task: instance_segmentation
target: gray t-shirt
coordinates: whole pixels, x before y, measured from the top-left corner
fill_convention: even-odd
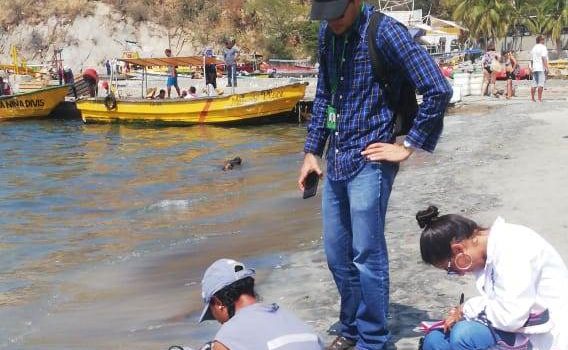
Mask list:
[[[277,304],[265,305],[257,303],[240,310],[227,322],[223,325],[215,337],[215,341],[219,342],[231,350],[323,350],[322,342],[309,326],[289,312],[280,308]]]
[[[230,65],[236,64],[236,57],[239,51],[237,47],[235,46],[233,46],[233,47],[229,49],[225,48],[224,55],[225,64]]]

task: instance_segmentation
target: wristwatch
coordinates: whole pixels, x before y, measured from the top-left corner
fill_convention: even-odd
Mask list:
[[[410,144],[411,143],[406,140],[404,140],[403,143],[403,147],[408,150],[412,152],[416,149],[415,147]]]

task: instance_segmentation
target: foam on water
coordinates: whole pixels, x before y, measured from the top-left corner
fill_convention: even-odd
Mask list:
[[[0,123],[0,262],[3,268],[0,278],[0,349],[36,349],[39,343],[43,350],[89,348],[94,344],[99,348],[117,348],[158,349],[171,342],[186,341],[189,333],[201,340],[212,328],[193,329],[193,313],[201,308],[198,290],[201,274],[212,259],[224,256],[240,258],[298,245],[310,240],[301,229],[306,214],[312,220],[317,220],[307,209],[310,203],[299,201],[294,179],[306,130],[294,124],[287,124],[234,128],[202,127],[180,128],[146,128],[116,125],[84,125],[81,121],[65,120],[31,121]],[[221,171],[223,162],[238,155],[243,159],[243,166],[228,172]]]
[[[148,210],[156,210],[163,209],[178,210],[182,210],[190,208],[191,204],[191,200],[162,200],[158,202],[153,204],[148,207]]]

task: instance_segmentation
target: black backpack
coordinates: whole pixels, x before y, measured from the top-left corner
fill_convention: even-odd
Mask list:
[[[387,103],[394,114],[394,127],[393,132],[395,136],[400,136],[408,134],[412,126],[418,110],[418,104],[416,98],[416,88],[411,82],[404,78],[402,80],[398,95],[396,96],[397,91],[393,91],[389,80],[390,76],[388,67],[376,44],[375,37],[376,39],[377,29],[385,15],[379,11],[375,11],[370,17],[367,32],[367,38],[374,80],[381,85],[387,99]],[[327,28],[325,36],[324,46],[332,34]]]
[[[382,12],[376,11],[371,15],[368,26],[367,33],[367,37],[372,68],[375,81],[381,84],[387,96],[387,102],[394,113],[395,120],[393,132],[395,136],[407,135],[412,126],[418,111],[418,105],[416,97],[416,88],[411,82],[404,78],[402,80],[398,96],[395,96],[396,91],[393,91],[389,80],[389,73],[387,65],[383,57],[378,49],[375,41],[378,27],[385,16]]]

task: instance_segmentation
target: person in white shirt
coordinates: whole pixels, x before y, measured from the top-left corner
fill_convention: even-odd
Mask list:
[[[542,97],[544,85],[546,78],[546,74],[548,71],[548,50],[544,44],[545,40],[543,36],[539,35],[536,39],[536,45],[532,48],[531,53],[531,64],[532,76],[533,80],[531,90],[531,100],[535,103],[535,93],[538,88],[538,98],[539,102],[542,102]]]
[[[184,98],[189,99],[194,99],[199,97],[196,90],[195,86],[191,86],[188,91],[188,93],[186,97]]]
[[[425,336],[423,350],[445,350],[488,349],[501,344],[516,345],[530,342],[533,350],[568,350],[568,269],[557,251],[537,233],[524,226],[507,223],[499,217],[490,228],[485,228],[462,216],[454,214],[438,216],[438,209],[432,206],[416,215],[420,227],[424,229],[420,238],[420,248],[423,261],[452,274],[462,275],[472,272],[476,277],[476,285],[480,295],[467,300],[464,304],[451,309],[444,323],[444,330],[433,330]]]

